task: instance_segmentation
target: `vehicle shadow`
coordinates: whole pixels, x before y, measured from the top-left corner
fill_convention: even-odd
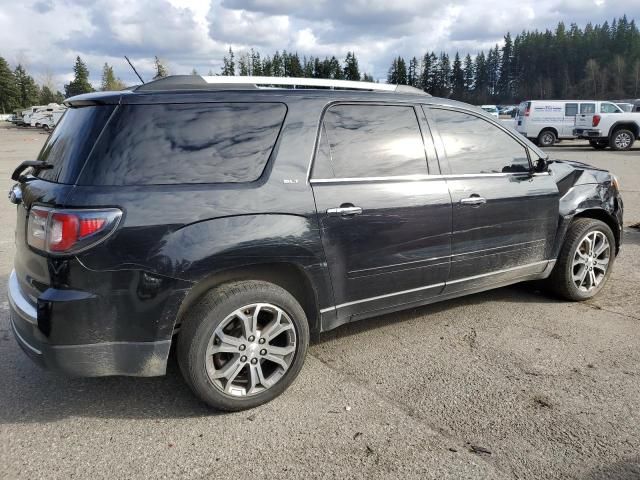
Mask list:
[[[636,457],[637,458],[623,460],[615,463],[597,468],[587,473],[587,475],[583,478],[586,480],[636,480],[640,479],[640,457]]]
[[[40,368],[27,359],[19,349],[10,331],[0,321],[0,373],[3,379],[3,387],[0,391],[0,424],[31,423],[51,422],[74,416],[90,416],[102,418],[149,419],[178,418],[188,418],[223,415],[227,413],[213,410],[195,397],[184,381],[178,367],[174,350],[170,354],[166,376],[147,378],[113,377],[97,378],[69,378]],[[551,303],[560,301],[540,292],[535,283],[526,283],[483,293],[348,324],[322,335],[318,344],[340,337],[354,335],[367,330],[379,328],[392,323],[399,323],[446,310],[455,306],[479,304],[486,302],[527,303]]]
[[[320,344],[331,341],[337,338],[341,338],[359,334],[366,331],[405,321],[409,321],[426,316],[434,315],[455,307],[479,305],[488,302],[495,302],[519,304],[528,303],[563,303],[563,301],[552,294],[543,291],[539,282],[526,282],[510,286],[432,304],[408,309],[400,312],[391,313],[367,319],[346,324],[328,332],[322,334],[320,338],[315,344]]]

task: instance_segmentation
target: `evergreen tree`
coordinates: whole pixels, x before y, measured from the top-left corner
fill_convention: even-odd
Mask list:
[[[271,76],[278,77],[285,76],[284,63],[282,57],[278,51],[276,51],[273,57],[271,64]]]
[[[92,92],[93,88],[89,82],[89,71],[86,65],[78,55],[73,68],[74,72],[74,79],[68,84],[64,86],[66,98],[81,94]]]
[[[103,67],[103,70],[101,82],[101,91],[116,91],[121,90],[126,87],[121,80],[116,78],[113,69],[113,67],[105,63]]]
[[[508,33],[504,38],[505,43],[501,51],[502,51],[498,84],[498,97],[504,102],[513,102],[513,96],[514,73],[513,68],[513,42],[510,33]]]
[[[459,100],[464,100],[466,95],[465,86],[465,81],[464,72],[462,67],[462,63],[458,52],[456,52],[453,63],[452,67],[451,76],[451,80],[452,98]]]
[[[18,107],[26,108],[38,104],[40,94],[39,89],[33,78],[27,74],[23,66],[19,64],[14,71],[16,86],[18,97]]]
[[[367,73],[363,73],[362,80],[362,81],[367,82],[374,82],[374,80],[373,76]]]
[[[396,57],[398,58],[394,58],[392,65],[389,71],[387,80],[389,84],[406,85],[407,83],[407,69],[405,60],[400,56]]]
[[[52,103],[56,103],[56,96],[52,90],[46,85],[45,85],[40,89],[40,93],[38,103],[41,105],[46,105]]]
[[[9,113],[21,106],[21,97],[18,90],[16,78],[9,65],[4,58],[0,57],[0,111],[3,113]]]
[[[358,63],[355,53],[347,52],[344,64],[344,78],[347,80],[360,81],[360,75]]]
[[[467,54],[464,61],[463,71],[464,87],[464,97],[465,101],[469,101],[469,100],[474,88],[475,75],[473,63],[471,56]]]
[[[427,92],[432,94],[434,90],[436,67],[437,58],[434,53],[426,53],[423,57],[420,76],[419,83],[419,88]]]
[[[233,51],[230,46],[228,52],[229,56],[223,56],[223,66],[221,70],[221,75],[226,76],[235,76],[235,59]]]

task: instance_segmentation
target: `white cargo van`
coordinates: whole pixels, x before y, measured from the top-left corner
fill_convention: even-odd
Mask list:
[[[573,133],[576,116],[580,114],[587,115],[599,112],[605,113],[614,112],[623,112],[614,102],[591,100],[560,100],[554,101],[540,100],[538,101],[526,101],[521,103],[516,114],[515,127],[517,131],[542,147],[552,146],[559,139],[571,139],[576,138]]]

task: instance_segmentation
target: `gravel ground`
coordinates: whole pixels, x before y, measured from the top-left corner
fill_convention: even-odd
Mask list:
[[[311,346],[304,370],[292,388],[270,404],[251,411],[226,415],[211,411],[195,399],[184,384],[172,357],[166,377],[141,379],[130,378],[68,379],[37,368],[19,349],[9,328],[6,295],[0,293],[0,478],[318,478],[511,478],[640,479],[640,231],[627,227],[624,246],[609,284],[597,299],[583,304],[565,303],[544,295],[532,284],[519,285],[341,327]],[[640,143],[630,152],[593,151],[582,142],[564,142],[549,151],[552,157],[581,160],[612,170],[621,180],[626,207],[626,226],[640,221]],[[20,160],[33,159],[47,136],[36,131],[2,127],[0,131],[0,192],[10,188],[9,173]],[[7,202],[0,202],[0,291],[4,292],[13,259],[14,207]]]

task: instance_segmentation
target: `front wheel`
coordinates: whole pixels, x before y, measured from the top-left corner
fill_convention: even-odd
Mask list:
[[[618,151],[624,151],[629,150],[635,141],[635,135],[630,130],[624,129],[617,129],[612,135],[609,141],[609,144],[612,149]]]
[[[552,290],[565,299],[575,301],[582,301],[594,297],[603,287],[610,276],[615,258],[615,238],[611,229],[608,225],[601,221],[589,218],[577,218],[570,226],[553,272],[547,281]]]
[[[271,400],[279,395],[295,380],[303,365],[309,341],[309,332],[307,320],[304,310],[292,295],[280,287],[263,281],[244,281],[226,284],[210,291],[185,314],[178,340],[177,352],[179,365],[185,379],[197,396],[214,408],[229,411],[236,411],[258,406]]]

